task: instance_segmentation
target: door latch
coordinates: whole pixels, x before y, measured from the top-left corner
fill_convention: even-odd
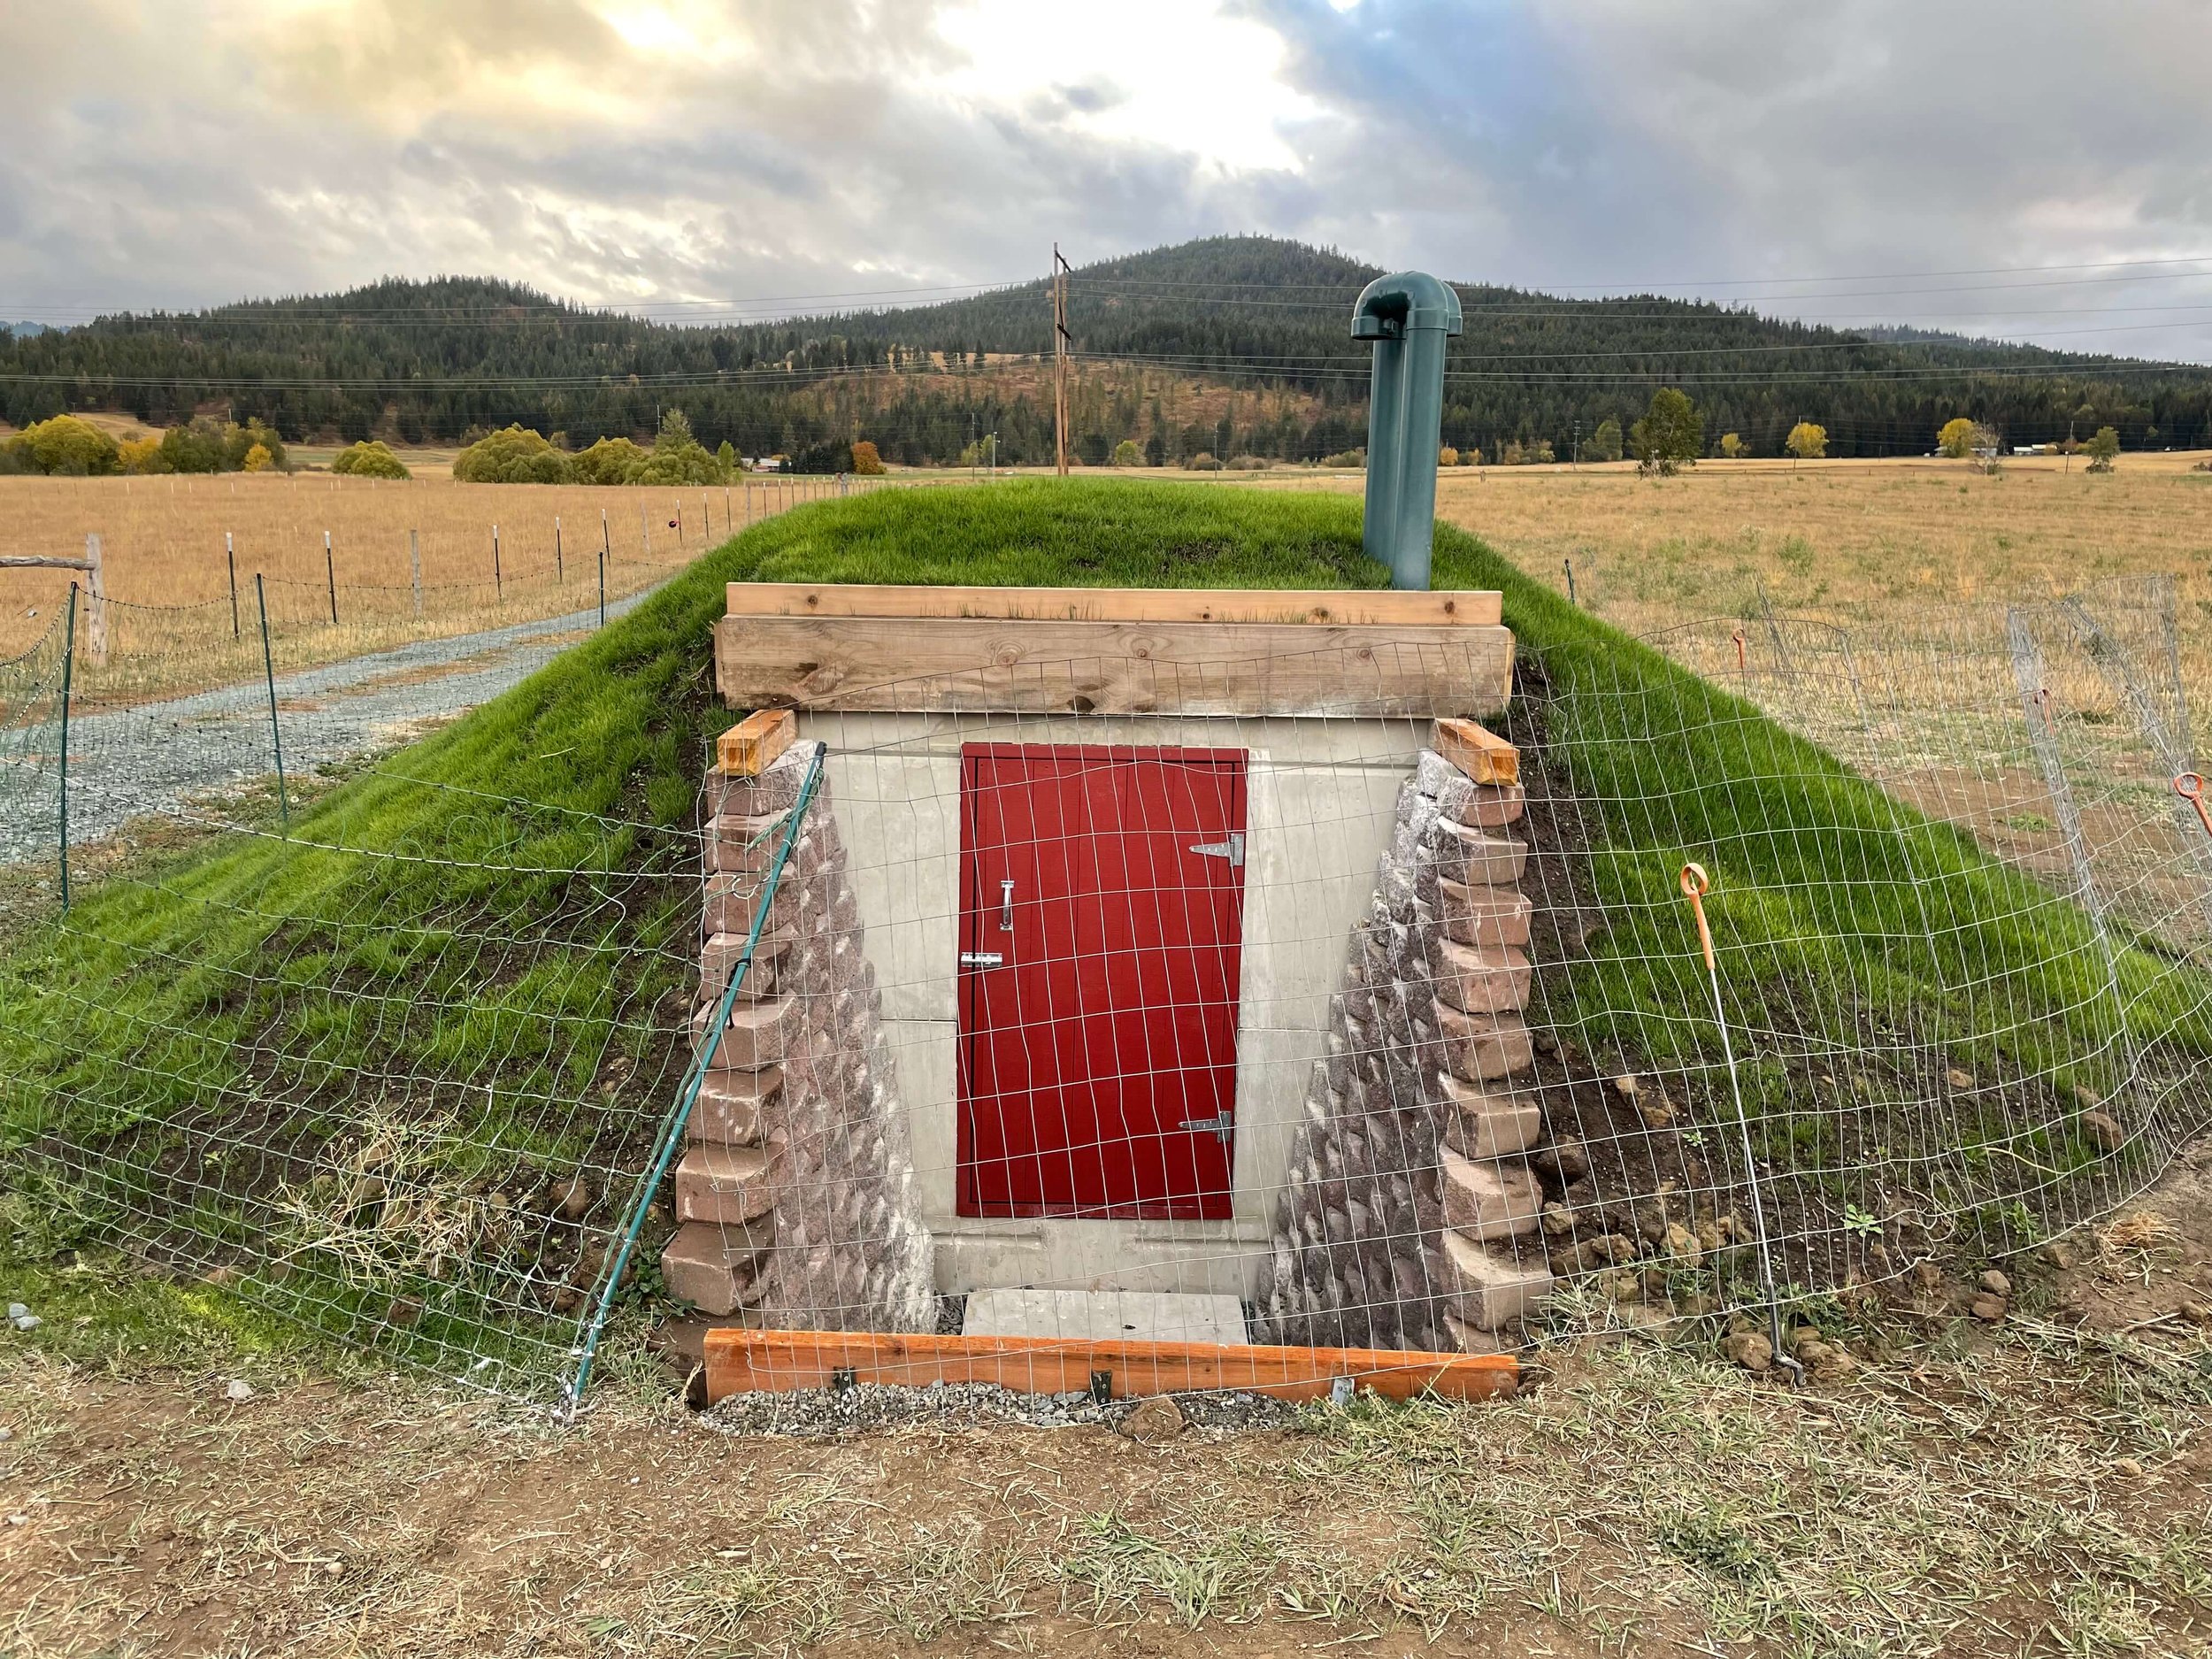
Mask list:
[[[1010,879],[1001,880],[1002,896],[999,922],[1000,931],[1011,933],[1013,926],[1014,893],[1017,882]]]
[[[1244,865],[1246,836],[1242,832],[1231,833],[1223,841],[1191,844],[1188,849],[1191,853],[1225,859],[1233,869]]]
[[[959,964],[964,967],[995,968],[1003,965],[1003,956],[997,952],[964,951],[959,954]]]
[[[1225,1148],[1233,1134],[1234,1120],[1233,1112],[1225,1110],[1210,1118],[1184,1119],[1178,1126],[1184,1131],[1194,1133],[1212,1133]]]

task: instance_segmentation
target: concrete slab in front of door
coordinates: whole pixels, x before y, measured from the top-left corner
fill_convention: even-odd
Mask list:
[[[964,1335],[1002,1335],[1079,1340],[1137,1340],[1240,1346],[1248,1344],[1240,1301],[1233,1296],[1169,1293],[995,1288],[974,1291],[967,1296]]]

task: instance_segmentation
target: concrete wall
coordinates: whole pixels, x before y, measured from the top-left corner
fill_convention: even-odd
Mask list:
[[[910,1116],[910,1145],[923,1218],[937,1239],[937,1284],[949,1292],[997,1286],[1198,1291],[1254,1296],[1267,1263],[1271,1218],[1286,1175],[1313,1063],[1324,1054],[1331,998],[1344,975],[1347,941],[1372,902],[1376,870],[1392,836],[1399,794],[1428,734],[1426,720],[1010,717],[991,715],[801,714],[801,733],[828,744],[831,796],[881,999],[884,1033]],[[956,992],[960,747],[981,741],[1242,749],[1248,757],[1248,829],[1233,1219],[1218,1222],[978,1218],[956,1217]]]

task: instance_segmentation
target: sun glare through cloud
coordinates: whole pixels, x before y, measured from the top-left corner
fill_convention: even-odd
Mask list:
[[[1164,144],[1230,171],[1300,171],[1303,160],[1286,130],[1320,116],[1321,107],[1281,78],[1286,54],[1282,38],[1262,23],[1225,15],[1219,6],[1138,0],[1117,8],[1111,28],[1101,28],[1094,15],[1037,6],[1027,0],[976,0],[938,19],[937,32],[969,60],[946,84],[963,99],[1048,114],[1077,131],[1110,142]]]

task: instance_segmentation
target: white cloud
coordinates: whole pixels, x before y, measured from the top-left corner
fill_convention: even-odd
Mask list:
[[[1230,171],[1298,170],[1302,164],[1289,131],[1319,114],[1318,105],[1284,82],[1285,43],[1270,27],[1198,0],[1118,0],[1108,14],[1088,7],[1040,4],[1034,0],[969,0],[936,18],[936,32],[965,57],[966,64],[943,83],[949,91],[979,104],[1037,111],[1081,134],[1110,142],[1161,145]]]
[[[1849,12],[1621,3],[1599,12],[1516,0],[1127,0],[1108,8],[1026,0],[209,0],[193,8],[85,0],[11,13],[0,70],[0,316],[63,317],[90,305],[200,304],[247,294],[331,290],[387,273],[497,273],[580,299],[625,303],[828,293],[1041,275],[1055,239],[1079,261],[1219,232],[1255,230],[1333,243],[1378,263],[1525,284],[1694,286],[1700,280],[2062,264],[2212,252],[2212,160],[2198,78],[2212,54],[2212,12],[2185,0],[1986,19],[1902,0],[1862,0]],[[2135,352],[2212,357],[2211,279],[2160,277],[2019,292],[1985,282],[1734,286],[1711,291],[1841,321],[1916,320]]]

